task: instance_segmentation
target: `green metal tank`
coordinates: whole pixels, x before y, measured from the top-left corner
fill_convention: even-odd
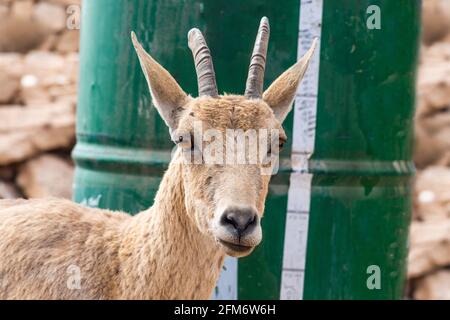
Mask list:
[[[89,206],[122,210],[134,214],[152,205],[162,175],[168,164],[173,146],[167,128],[152,105],[147,86],[130,40],[130,31],[134,30],[148,51],[174,76],[185,91],[196,96],[197,84],[194,66],[186,38],[189,28],[197,27],[204,32],[213,57],[220,92],[243,93],[252,49],[260,17],[267,16],[272,24],[265,80],[266,87],[283,71],[294,63],[315,36],[320,38],[320,47],[299,92],[294,110],[284,124],[290,140],[282,155],[280,172],[272,178],[263,221],[264,241],[251,256],[238,260],[229,258],[214,294],[214,298],[235,299],[393,299],[402,297],[405,274],[408,231],[411,209],[412,150],[415,76],[417,60],[421,1],[417,0],[288,0],[284,1],[266,0],[233,1],[227,0],[113,0],[84,1],[82,11],[81,68],[77,125],[77,145],[72,154],[76,164],[74,200]]]

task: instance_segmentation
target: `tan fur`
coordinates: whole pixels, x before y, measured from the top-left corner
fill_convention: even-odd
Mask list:
[[[225,208],[240,206],[253,209],[262,218],[270,176],[260,175],[261,164],[188,164],[181,161],[184,148],[180,145],[164,176],[152,207],[132,217],[124,213],[84,207],[69,201],[54,199],[23,201],[0,201],[0,299],[209,299],[218,277],[226,254],[238,257],[248,255],[261,242],[261,228],[259,224],[251,234],[238,239],[231,233],[220,229],[218,222]],[[175,135],[180,130],[191,133],[195,122],[201,122],[205,129],[213,128],[225,134],[227,129],[279,129],[281,139],[285,140],[285,135],[272,109],[285,108],[284,114],[292,107],[286,104],[282,106],[270,104],[261,99],[247,99],[241,96],[229,96],[189,98],[181,89],[167,71],[159,65],[135,42],[151,92],[159,112]],[[298,84],[305,68],[295,67],[280,77],[292,79]],[[291,85],[290,90],[271,91],[272,101],[292,101],[293,97],[282,98],[283,93],[296,94]],[[80,287],[73,287],[73,267],[79,268],[81,279]],[[244,245],[246,252],[236,250],[220,241],[218,234],[230,243]],[[282,79],[277,83],[287,83]]]
[[[133,217],[123,213],[82,207],[69,201],[56,199],[33,200],[13,206],[10,200],[5,207],[0,200],[0,250],[2,254],[0,261],[0,299],[205,299],[209,298],[220,271],[224,255],[215,242],[200,233],[184,209],[184,193],[181,181],[181,165],[173,164],[163,179],[154,207]],[[69,289],[67,283],[71,276],[70,269],[72,265],[79,267],[81,272],[81,289]]]

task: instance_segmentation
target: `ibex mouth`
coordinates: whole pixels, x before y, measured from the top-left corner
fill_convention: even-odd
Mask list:
[[[221,239],[218,239],[219,243],[225,247],[226,248],[235,252],[243,253],[250,252],[254,248],[253,246],[249,246],[238,244],[233,243],[225,241]]]

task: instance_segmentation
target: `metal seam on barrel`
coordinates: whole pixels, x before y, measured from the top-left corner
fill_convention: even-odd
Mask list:
[[[165,169],[169,164],[171,157],[171,152],[166,150],[150,150],[141,148],[137,148],[113,146],[106,146],[101,144],[85,143],[79,141],[72,152],[72,156],[78,167],[92,167],[94,163],[97,169],[105,167],[111,166],[122,172],[128,172],[133,166],[141,172],[148,170],[153,171],[156,169]]]
[[[320,174],[325,173],[333,175],[358,176],[410,176],[415,174],[415,167],[412,161],[397,160],[393,161],[356,160],[352,161],[348,161],[329,159],[323,159],[319,160],[308,160],[308,168],[311,173],[316,174]]]

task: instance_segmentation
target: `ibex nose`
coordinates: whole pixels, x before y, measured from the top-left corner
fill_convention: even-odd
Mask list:
[[[229,208],[222,214],[221,221],[221,225],[238,233],[239,238],[240,237],[253,231],[257,225],[259,220],[257,213],[254,209],[250,208]]]

